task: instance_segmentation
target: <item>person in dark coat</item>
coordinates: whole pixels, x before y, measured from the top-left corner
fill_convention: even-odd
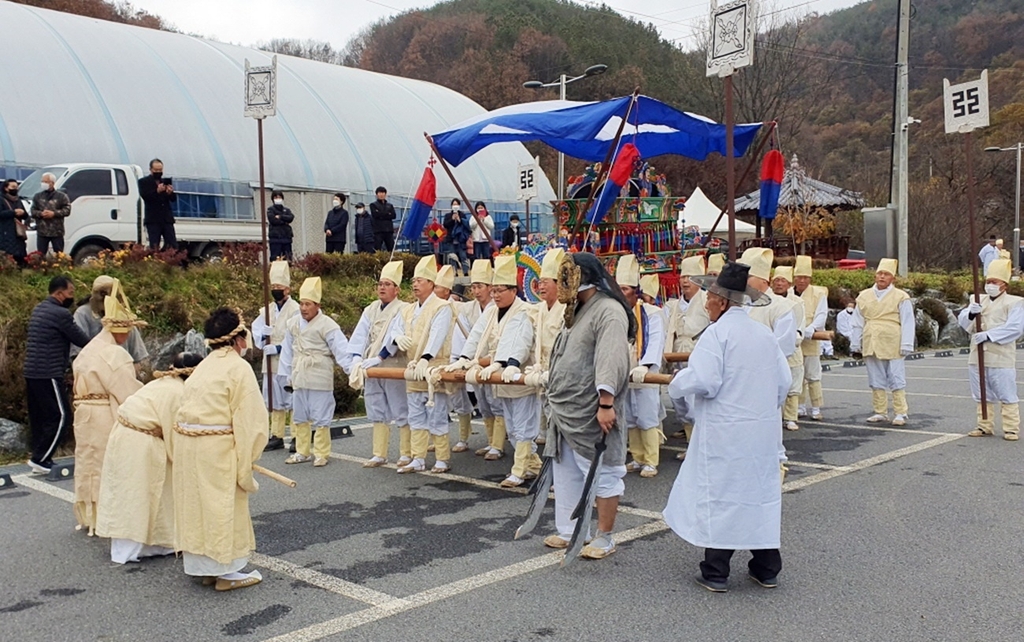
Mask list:
[[[272,205],[267,210],[267,218],[269,227],[268,235],[270,258],[274,260],[282,257],[289,260],[292,258],[292,242],[293,234],[291,226],[295,216],[290,209],[284,206],[284,196],[281,190],[272,190]]]
[[[150,250],[156,250],[160,248],[161,236],[164,244],[163,249],[178,249],[174,225],[175,221],[170,203],[175,202],[177,197],[170,179],[163,178],[163,165],[161,159],[153,159],[149,165],[151,174],[138,180],[138,184],[140,195],[145,205],[144,223],[148,237]]]
[[[68,196],[62,191],[55,188],[56,176],[52,173],[47,172],[41,176],[41,191],[34,195],[32,200],[31,213],[32,218],[36,220],[37,250],[42,254],[46,254],[51,246],[54,253],[63,253],[65,241],[64,236],[65,230],[64,221],[71,213],[71,206]]]
[[[391,252],[394,247],[394,222],[397,217],[394,207],[387,200],[387,189],[381,185],[375,192],[377,200],[370,204],[370,212],[373,225],[374,237],[374,249]]]
[[[23,265],[26,257],[26,238],[18,234],[19,224],[28,225],[28,216],[18,195],[18,182],[13,179],[8,179],[2,183],[2,194],[0,194],[0,253],[10,255],[18,265]]]
[[[443,221],[443,225],[447,232],[445,242],[441,245],[446,256],[450,253],[457,257],[458,263],[452,267],[460,267],[463,274],[468,275],[470,271],[470,264],[466,246],[471,233],[469,222],[470,214],[461,211],[461,202],[456,198],[451,201],[451,211],[445,214]]]
[[[520,217],[516,214],[511,214],[509,221],[509,226],[503,231],[502,238],[502,248],[514,247],[518,250],[527,244],[527,235],[525,229],[521,224]]]
[[[74,285],[70,278],[56,275],[49,283],[49,296],[33,309],[28,324],[26,351],[23,372],[26,384],[26,395],[31,436],[31,457],[28,463],[34,474],[47,474],[52,466],[52,457],[72,424],[73,412],[64,378],[69,365],[71,343],[81,348],[91,340],[76,324],[69,309],[74,302]]]
[[[371,216],[364,203],[356,203],[355,210],[355,239],[358,253],[375,253],[375,236]]]
[[[324,227],[326,239],[326,252],[343,254],[345,250],[347,239],[347,229],[349,221],[349,212],[344,207],[346,196],[339,192],[334,195],[333,208],[328,211]]]

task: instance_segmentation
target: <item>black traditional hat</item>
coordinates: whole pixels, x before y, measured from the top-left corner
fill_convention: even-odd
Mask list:
[[[691,276],[689,279],[705,290],[722,297],[738,305],[749,305],[755,307],[765,306],[771,304],[771,297],[747,285],[750,266],[734,262],[726,264],[718,275]]]

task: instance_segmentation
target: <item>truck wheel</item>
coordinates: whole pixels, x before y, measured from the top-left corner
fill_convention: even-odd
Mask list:
[[[204,262],[217,263],[223,261],[223,254],[221,246],[217,244],[211,244],[202,251],[201,258]]]
[[[74,265],[79,266],[88,265],[93,263],[97,260],[100,253],[108,249],[108,248],[99,245],[89,244],[81,247],[74,253]]]

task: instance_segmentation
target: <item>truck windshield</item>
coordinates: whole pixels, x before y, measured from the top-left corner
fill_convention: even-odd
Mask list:
[[[47,167],[37,170],[28,176],[21,184],[19,188],[19,194],[21,198],[32,199],[34,195],[40,191],[41,178],[44,173],[53,173],[58,179],[67,171],[67,167],[55,166],[51,167]]]

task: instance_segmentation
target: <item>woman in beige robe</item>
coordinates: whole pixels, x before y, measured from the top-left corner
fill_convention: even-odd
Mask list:
[[[185,574],[204,577],[204,584],[215,584],[217,590],[229,590],[258,583],[261,578],[259,572],[241,573],[255,547],[255,539],[248,504],[249,494],[259,490],[251,467],[259,458],[267,441],[268,415],[252,367],[239,355],[247,349],[249,336],[236,310],[220,307],[212,313],[205,326],[207,341],[213,351],[199,364],[186,382],[173,438],[173,479],[175,522],[175,548],[183,553]]]
[[[99,536],[111,538],[111,560],[116,563],[138,562],[140,558],[167,555],[174,552],[174,521],[171,464],[171,448],[174,424],[184,390],[184,381],[202,358],[195,354],[179,354],[175,359],[172,370],[154,373],[156,379],[128,398],[120,407],[108,441],[101,479],[96,531]]]
[[[104,456],[111,431],[120,405],[131,395],[142,387],[136,376],[132,357],[123,346],[137,323],[130,311],[115,298],[107,296],[108,310],[103,322],[105,328],[85,346],[73,363],[74,382],[75,490],[74,512],[78,523],[77,530],[87,529],[90,536],[95,534],[96,518]]]

